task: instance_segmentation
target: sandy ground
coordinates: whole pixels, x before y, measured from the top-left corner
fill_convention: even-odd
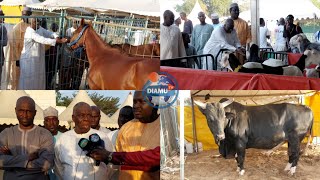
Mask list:
[[[237,179],[250,180],[262,180],[266,179],[275,180],[291,179],[306,180],[313,180],[320,179],[320,145],[307,151],[306,155],[300,157],[297,168],[296,173],[293,177],[288,175],[287,173],[283,171],[288,161],[287,148],[283,147],[276,151],[270,156],[265,155],[263,150],[252,149],[248,149],[246,153],[245,166],[245,174],[240,177],[236,171],[236,161],[233,159],[225,159],[221,157],[217,157],[218,152],[217,150],[205,151],[198,154],[188,154],[185,164],[185,179],[196,180],[208,179],[231,180]],[[175,173],[168,173],[162,172],[161,179],[167,180],[176,179],[180,179],[179,172]]]

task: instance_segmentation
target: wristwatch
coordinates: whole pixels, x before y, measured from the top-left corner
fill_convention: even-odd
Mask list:
[[[109,161],[107,162],[111,162],[113,153],[112,151],[108,156],[107,160]]]

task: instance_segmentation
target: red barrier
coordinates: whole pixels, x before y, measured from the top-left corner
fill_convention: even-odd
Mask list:
[[[197,70],[193,69],[179,68],[167,67],[161,66],[160,70],[163,72],[167,72],[176,78],[178,82],[179,89],[184,90],[320,90],[320,79],[312,78],[286,76],[263,74],[254,74],[240,73],[224,72],[204,70]]]

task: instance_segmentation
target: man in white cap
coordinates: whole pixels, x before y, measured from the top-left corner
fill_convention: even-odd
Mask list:
[[[14,29],[10,32],[9,39],[9,44],[8,49],[9,55],[7,60],[9,63],[9,68],[12,69],[8,72],[11,72],[10,78],[11,89],[16,89],[18,88],[18,84],[20,73],[19,62],[21,54],[21,52],[23,48],[24,39],[24,35],[26,30],[29,25],[29,19],[27,18],[22,18],[22,20],[17,24],[12,28]],[[28,7],[24,7],[22,11],[22,16],[28,16],[32,15],[32,10]]]
[[[4,54],[3,47],[6,46],[7,46],[8,37],[7,36],[7,32],[6,28],[3,23],[3,18],[0,18],[0,83],[1,81],[2,67],[4,63]],[[2,10],[0,8],[0,16],[4,16],[4,14]]]
[[[218,29],[216,28],[221,26],[221,25],[219,21],[219,17],[217,13],[213,13],[212,15],[211,13],[212,24],[213,22],[213,28],[216,29]]]
[[[50,106],[51,107],[49,107],[43,111],[44,121],[44,127],[48,130],[50,131],[54,138],[54,143],[62,133],[59,131],[58,130],[59,122],[58,115],[58,111],[54,108]]]
[[[55,144],[57,140],[60,136],[62,134],[59,130],[58,132],[59,121],[58,116],[58,111],[54,108],[50,106],[51,107],[49,107],[43,111],[44,121],[44,127],[51,132],[51,133],[53,137],[54,144]],[[58,178],[57,177],[54,172],[54,169],[50,169],[48,175],[49,173],[49,176],[50,180],[54,180]]]
[[[21,53],[20,62],[20,68],[21,72],[19,80],[19,84],[18,88],[24,90],[28,89],[33,90],[44,90],[46,87],[45,61],[45,45],[55,46],[57,42],[58,43],[66,43],[68,40],[65,38],[60,39],[56,34],[41,27],[37,18],[34,17],[30,18],[31,23],[29,27],[27,27],[24,38],[24,45]]]

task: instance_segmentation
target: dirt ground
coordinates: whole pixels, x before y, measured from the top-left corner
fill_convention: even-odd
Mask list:
[[[198,154],[188,154],[185,164],[185,179],[196,180],[212,179],[227,180],[233,180],[237,179],[244,180],[262,180],[266,179],[275,180],[291,179],[306,180],[316,180],[320,179],[320,146],[310,148],[305,155],[300,157],[296,171],[296,173],[293,177],[288,175],[287,173],[283,171],[288,161],[287,148],[283,147],[276,151],[270,156],[264,154],[265,150],[249,149],[246,151],[245,168],[245,174],[241,178],[236,170],[237,165],[235,159],[226,159],[216,156],[219,154],[217,150],[205,151]],[[179,172],[169,173],[161,172],[161,179],[167,180],[176,179],[180,179]]]

